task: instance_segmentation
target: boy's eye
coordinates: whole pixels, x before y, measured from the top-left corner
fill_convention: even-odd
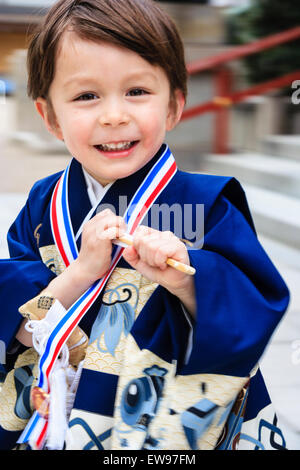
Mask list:
[[[136,88],[131,90],[127,93],[127,95],[132,96],[140,96],[148,93],[144,90],[140,88]]]
[[[79,97],[74,100],[77,101],[86,101],[93,100],[95,96],[97,99],[97,96],[93,93],[86,93],[79,96]]]

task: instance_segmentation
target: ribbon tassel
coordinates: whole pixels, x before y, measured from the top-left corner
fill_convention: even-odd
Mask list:
[[[65,436],[68,426],[66,410],[67,396],[67,388],[66,373],[64,368],[58,366],[53,371],[50,378],[50,387],[51,393],[49,413],[49,419],[46,446],[49,450],[62,450],[64,446]]]

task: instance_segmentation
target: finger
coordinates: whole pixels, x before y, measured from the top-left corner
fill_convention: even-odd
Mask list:
[[[111,220],[116,217],[118,217],[109,209],[105,209],[97,214],[84,224],[83,231],[86,233],[93,232],[94,228],[102,226],[104,230],[107,220]]]
[[[168,258],[173,258],[178,261],[184,262],[188,262],[187,251],[185,245],[175,236],[166,235],[165,237],[156,237],[153,235],[145,238],[140,248],[139,253],[142,259],[150,265],[160,267],[161,269],[165,269]]]
[[[123,234],[124,236],[125,230],[123,227],[113,226],[111,226],[104,230],[101,230],[97,229],[97,239],[100,240],[111,240],[122,237]]]
[[[142,226],[137,227],[137,228],[134,233],[133,238],[134,245],[139,244],[142,239],[155,231],[151,227],[140,225]]]
[[[156,234],[151,234],[151,235],[144,237],[137,249],[139,255],[141,259],[150,266],[164,268],[166,267],[167,254],[169,249],[169,242],[165,241],[160,237]]]
[[[148,264],[141,260],[137,252],[134,247],[127,247],[123,252],[123,256],[126,262],[131,265],[131,266],[142,274],[149,279],[153,280],[154,282],[158,282],[157,277],[157,268],[154,268],[148,265]]]
[[[176,242],[172,244],[169,240],[158,240],[158,241],[154,243],[152,247],[153,253],[153,258],[152,263],[157,266],[161,269],[166,269],[167,267],[167,259],[173,257],[177,250],[178,246]]]
[[[168,258],[173,257],[178,261],[187,262],[188,260],[186,247],[182,241],[171,231],[159,231],[146,226],[140,226],[136,232],[134,238],[134,245],[141,259],[150,266],[154,267],[158,267],[161,269],[166,269],[167,265],[166,263]]]
[[[134,246],[136,249],[141,259],[147,263],[151,265],[151,261],[153,257],[153,253],[151,252],[152,248],[153,247],[158,245],[158,239],[159,237],[157,233],[152,232],[145,230],[144,229],[144,233],[140,232],[137,237],[134,241]]]
[[[97,221],[96,230],[97,236],[101,234],[104,231],[110,228],[115,227],[118,229],[117,236],[118,237],[122,236],[126,231],[127,227],[125,222],[123,218],[122,217],[109,214],[105,215],[101,220]]]
[[[172,240],[172,239],[180,241],[181,240],[177,237],[176,237],[174,233],[170,231],[160,231],[147,226],[139,226],[136,231],[134,235],[134,240],[138,243],[142,242],[145,237],[153,236],[153,239],[157,238],[165,240]]]
[[[91,220],[94,223],[98,225],[103,225],[105,229],[106,228],[106,224],[111,225],[112,221],[116,220],[119,222],[116,224],[120,224],[124,223],[125,224],[123,217],[119,216],[118,216],[110,209],[108,208],[96,214]]]
[[[166,269],[167,265],[167,258],[168,260],[170,250],[168,245],[162,245],[161,241],[155,250],[155,246],[154,248],[153,259],[153,264],[157,266],[161,269]]]
[[[178,241],[180,240],[173,232],[169,231],[164,231],[160,232],[162,234],[162,238],[168,240],[178,240]]]
[[[94,218],[100,219],[107,216],[112,215],[116,215],[111,209],[107,208],[103,210],[98,212]]]
[[[125,248],[123,252],[123,258],[127,261],[134,267],[136,267],[135,266],[139,260],[139,256],[137,252],[133,246],[132,246]]]
[[[147,226],[139,226],[136,230],[133,236],[133,245],[139,250],[141,246],[145,244],[146,239],[151,236],[154,238],[156,238],[162,233],[158,231]]]

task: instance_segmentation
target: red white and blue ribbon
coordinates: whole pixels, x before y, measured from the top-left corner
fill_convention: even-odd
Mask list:
[[[68,309],[63,317],[54,326],[49,336],[43,353],[40,358],[39,365],[39,378],[37,386],[50,395],[51,400],[50,376],[56,361],[65,343],[80,321],[100,294],[122,255],[124,247],[116,246],[113,252],[111,266],[103,278],[96,282]],[[167,146],[159,159],[150,170],[132,198],[127,208],[124,218],[128,228],[128,233],[132,235],[154,202],[173,177],[177,170],[176,163],[170,150]],[[51,225],[55,243],[66,267],[78,257],[78,251],[70,216],[68,202],[68,193],[69,165],[57,183],[52,196],[51,207]],[[47,435],[48,421],[35,411],[19,439],[18,443],[29,443],[33,449],[42,449],[45,444]]]

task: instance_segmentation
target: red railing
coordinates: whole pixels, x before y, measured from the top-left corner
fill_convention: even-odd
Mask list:
[[[215,127],[215,153],[228,153],[229,127],[229,107],[244,100],[250,96],[263,94],[275,89],[279,89],[283,87],[288,86],[295,80],[300,78],[300,70],[275,79],[264,82],[241,91],[233,91],[233,78],[231,70],[227,65],[231,61],[243,58],[251,54],[257,53],[267,49],[272,48],[284,43],[300,38],[300,26],[286,31],[282,32],[245,45],[239,46],[220,54],[192,62],[187,65],[188,73],[192,75],[210,71],[214,74],[215,90],[215,96],[212,100],[185,110],[182,116],[182,120],[190,119],[208,112],[216,112]]]

